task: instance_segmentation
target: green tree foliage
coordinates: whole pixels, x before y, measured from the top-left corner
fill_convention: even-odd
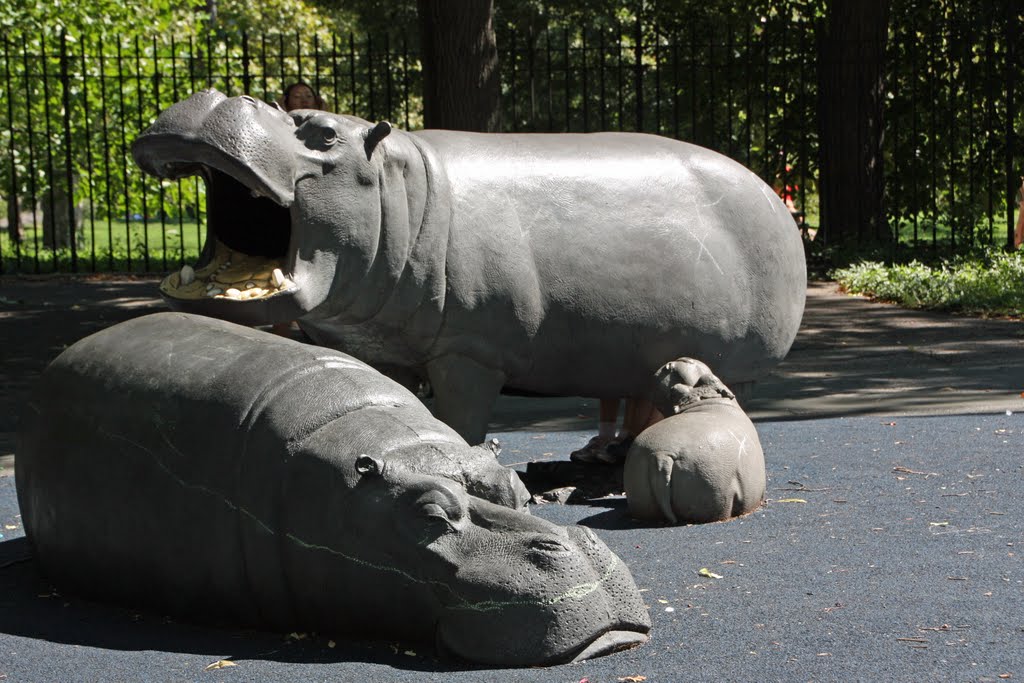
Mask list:
[[[1013,192],[1019,184],[1021,150],[1019,144],[1022,123],[1019,88],[1015,105],[1012,92],[1024,68],[1019,35],[1024,19],[1024,6],[1005,0],[967,0],[951,1],[894,0],[887,92],[886,208],[892,224],[904,241],[938,241],[958,248],[975,244],[1005,244],[1012,219],[999,220],[1013,206]]]
[[[108,230],[109,222],[133,213],[171,220],[202,205],[201,183],[164,184],[142,177],[125,153],[132,139],[163,108],[204,86],[274,100],[283,85],[300,77],[318,86],[332,110],[391,120],[412,129],[421,125],[416,0],[331,0],[216,0],[216,17],[209,16],[206,3],[123,3],[118,0],[0,0],[0,203],[13,186],[25,210],[57,182],[77,186],[76,202],[85,206],[86,229]],[[789,186],[814,226],[819,169],[817,43],[830,3],[817,0],[494,0],[494,13],[502,81],[502,122],[508,130],[641,130],[679,137],[732,155],[779,188]],[[969,248],[972,244],[1004,244],[1024,161],[1019,141],[1024,119],[1019,81],[1024,59],[1018,27],[1024,23],[1024,6],[1012,0],[892,0],[885,71],[884,162],[886,215],[898,242]],[[144,250],[135,242],[119,246],[137,258]]]
[[[7,205],[12,238],[17,238],[18,210],[31,214],[27,227],[39,227],[57,218],[79,215],[79,233],[66,254],[74,267],[85,233],[107,232],[108,253],[98,255],[113,262],[115,254],[136,257],[148,270],[150,254],[159,251],[177,260],[185,257],[180,239],[172,246],[148,244],[148,230],[141,243],[132,243],[128,230],[116,226],[124,236],[116,239],[114,222],[138,215],[162,219],[196,218],[204,188],[197,182],[161,183],[145,177],[127,160],[130,141],[165,107],[201,87],[215,83],[224,90],[262,84],[271,92],[261,94],[273,100],[287,78],[295,80],[299,72],[293,59],[274,65],[284,72],[268,83],[255,64],[244,67],[214,57],[245,41],[250,30],[285,42],[327,40],[355,23],[351,14],[343,11],[328,12],[301,0],[263,0],[258,4],[235,0],[218,0],[216,17],[190,5],[163,0],[129,4],[112,0],[57,0],[41,3],[24,0],[0,0],[0,19],[3,67],[0,77],[0,202]],[[22,245],[28,254],[67,242],[48,233],[43,244],[33,230],[34,242]],[[248,69],[246,83],[231,79]],[[68,183],[74,190],[73,202],[66,202]]]
[[[6,32],[16,32],[31,41],[33,36],[54,35],[66,32],[82,39],[104,35],[127,34],[143,31],[148,35],[152,32],[181,32],[188,34],[198,30],[203,17],[185,4],[164,0],[154,0],[143,3],[129,3],[118,0],[51,0],[45,3],[32,0],[0,0],[0,25]]]

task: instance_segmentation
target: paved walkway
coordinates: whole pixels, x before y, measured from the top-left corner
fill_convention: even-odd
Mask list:
[[[67,343],[128,317],[159,309],[154,280],[60,280],[41,282],[0,278],[0,383],[0,603],[0,682],[18,681],[407,681],[670,682],[683,680],[788,681],[999,681],[1024,677],[1024,467],[1024,325],[1016,321],[984,320],[912,312],[838,295],[830,284],[811,285],[805,321],[790,357],[762,384],[751,406],[766,455],[769,482],[766,505],[749,517],[725,523],[688,527],[646,527],[629,520],[621,497],[594,500],[584,505],[541,505],[533,513],[560,524],[583,523],[593,528],[630,568],[648,603],[654,626],[648,645],[594,661],[545,669],[481,671],[436,659],[421,645],[334,641],[313,634],[300,640],[275,634],[182,624],[156,615],[100,605],[55,593],[27,557],[10,468],[17,414],[36,375]],[[594,401],[502,398],[496,421],[505,463],[520,468],[530,460],[557,459],[586,441],[594,423]],[[219,659],[237,665],[206,672]],[[700,575],[705,568],[723,578]]]

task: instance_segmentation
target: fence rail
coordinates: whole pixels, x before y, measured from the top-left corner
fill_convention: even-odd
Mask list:
[[[130,142],[167,106],[207,86],[273,101],[286,83],[305,79],[321,93],[329,110],[391,121],[412,130],[422,126],[421,67],[416,42],[409,36],[337,36],[328,41],[297,36],[244,36],[239,40],[110,39],[89,44],[72,38],[7,35],[0,48],[0,196],[7,205],[5,229],[0,237],[0,272],[167,271],[196,258],[203,242],[206,191],[201,180],[162,181],[144,176],[130,159]],[[784,194],[808,225],[817,225],[817,79],[814,24],[782,14],[708,27],[666,28],[639,24],[603,28],[560,27],[499,35],[503,90],[503,126],[510,131],[647,131],[691,141],[720,151],[744,163]],[[1013,51],[1011,12],[977,12],[892,25],[886,106],[886,206],[895,242],[953,253],[982,244],[1003,244],[1012,231],[1022,157],[1018,133],[1024,119],[1015,109],[1014,88],[1022,57]]]

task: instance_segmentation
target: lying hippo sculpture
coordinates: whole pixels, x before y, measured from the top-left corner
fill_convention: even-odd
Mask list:
[[[206,176],[209,214],[207,245],[199,263],[167,278],[161,289],[173,308],[251,324],[296,320],[317,344],[342,349],[377,367],[402,367],[432,382],[436,414],[473,444],[482,441],[494,399],[503,388],[541,394],[617,398],[644,395],[652,371],[681,355],[702,358],[733,386],[755,380],[787,354],[802,317],[807,277],[801,240],[787,209],[771,188],[739,164],[710,150],[658,136],[624,133],[566,134],[485,134],[432,130],[407,133],[352,117],[307,110],[286,113],[247,96],[229,98],[211,89],[170,107],[133,144],[133,157],[145,171],[165,179],[200,174]]]
[[[488,448],[472,447],[432,416],[412,394],[352,357],[202,316],[164,312],[122,323],[76,343],[49,365],[33,398],[17,443],[16,484],[26,532],[44,572],[60,587],[97,598],[153,607],[180,615],[217,615],[227,621],[325,633],[427,640],[442,650],[476,662],[505,666],[543,665],[590,657],[643,642],[651,624],[636,587],[624,564],[586,528],[560,527],[520,511],[527,495],[514,473],[500,466]]]
[[[753,511],[763,502],[766,483],[764,455],[755,427],[737,403],[734,394],[700,361],[684,358],[665,364],[656,374],[656,385],[652,397],[658,410],[667,417],[644,430],[631,445],[625,461],[623,477],[629,510],[633,517],[676,524],[721,521]]]

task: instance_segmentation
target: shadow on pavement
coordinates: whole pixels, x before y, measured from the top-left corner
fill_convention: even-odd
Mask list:
[[[211,662],[223,659],[315,664],[363,662],[417,671],[468,671],[477,668],[465,662],[436,660],[418,644],[371,642],[357,639],[344,640],[339,636],[333,641],[315,634],[301,634],[301,638],[254,630],[245,630],[226,624],[219,628],[212,614],[210,624],[185,623],[147,611],[109,606],[56,593],[30,557],[30,546],[24,537],[0,543],[0,633],[47,642],[129,652],[159,651],[208,656]],[[421,651],[416,658],[404,653]]]

